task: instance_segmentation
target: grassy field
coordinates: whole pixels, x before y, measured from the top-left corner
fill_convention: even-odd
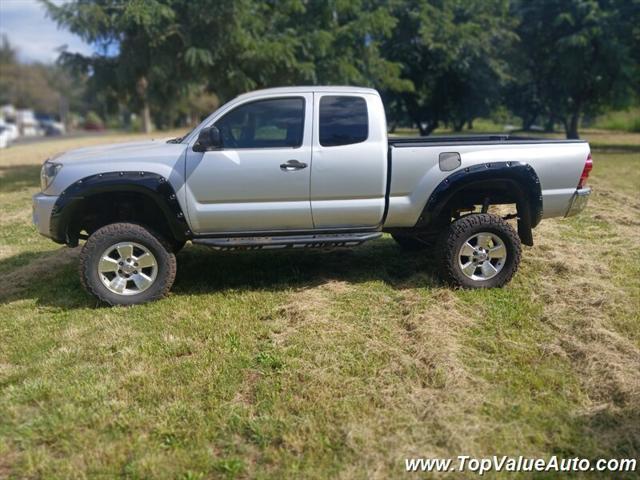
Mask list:
[[[640,107],[633,107],[626,110],[610,112],[597,118],[595,126],[599,128],[603,128],[612,130],[634,132],[640,132]]]
[[[403,476],[405,456],[505,455],[638,458],[640,450],[640,134],[588,132],[595,145],[591,204],[581,217],[544,221],[535,232],[535,248],[525,248],[522,267],[508,288],[488,291],[459,291],[438,284],[428,257],[402,253],[388,237],[351,251],[219,254],[189,245],[178,256],[178,276],[171,295],[161,302],[127,309],[100,307],[81,289],[76,270],[78,250],[61,247],[37,235],[30,222],[30,196],[39,189],[39,166],[48,155],[77,146],[123,139],[116,136],[55,141],[14,147],[0,152],[0,478],[279,478],[395,478]]]

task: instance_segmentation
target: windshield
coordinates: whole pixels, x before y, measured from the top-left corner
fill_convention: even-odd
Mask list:
[[[188,143],[189,139],[193,136],[194,132],[198,130],[208,124],[212,118],[224,105],[214,111],[209,115],[201,122],[189,131],[184,136],[175,138],[168,141],[168,143]]]

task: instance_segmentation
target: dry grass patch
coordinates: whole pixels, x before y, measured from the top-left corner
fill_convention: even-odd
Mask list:
[[[48,158],[71,149],[94,146],[104,144],[109,144],[144,140],[147,139],[161,139],[175,137],[185,132],[176,131],[174,132],[158,132],[151,134],[143,134],[133,133],[129,134],[117,133],[107,133],[96,135],[88,135],[75,138],[66,138],[62,137],[45,141],[14,145],[9,148],[0,150],[0,167],[24,167],[34,165],[40,165]]]
[[[76,261],[79,253],[79,248],[72,249],[60,246],[57,250],[40,256],[35,260],[17,268],[13,269],[10,275],[4,275],[0,277],[0,301],[4,301],[29,287],[31,283],[35,280],[41,281],[46,280],[55,282],[56,278],[63,266],[69,265]]]
[[[76,269],[76,251],[62,248],[37,235],[27,214],[31,195],[37,190],[40,161],[62,148],[133,138],[117,136],[46,142],[0,151],[0,273],[0,412],[0,478],[115,478],[396,478],[402,475],[405,456],[506,455],[637,457],[640,451],[639,385],[640,355],[640,240],[639,155],[628,148],[625,153],[595,152],[594,194],[587,212],[578,218],[543,222],[535,233],[536,247],[525,249],[520,270],[508,288],[488,291],[459,291],[438,284],[428,256],[402,253],[388,237],[352,251],[214,253],[191,245],[180,253],[178,275],[172,294],[160,302],[128,309],[100,307],[80,289]],[[635,136],[624,136],[619,143],[636,148]]]

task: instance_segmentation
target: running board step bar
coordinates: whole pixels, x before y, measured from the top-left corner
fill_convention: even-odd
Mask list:
[[[350,247],[359,245],[367,241],[376,239],[382,236],[382,232],[372,232],[368,233],[336,234],[302,235],[293,236],[251,237],[213,238],[196,238],[191,241],[195,244],[205,245],[218,250],[241,250],[297,248],[323,248]]]

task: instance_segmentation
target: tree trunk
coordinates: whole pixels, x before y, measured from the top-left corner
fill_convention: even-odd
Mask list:
[[[438,126],[438,122],[429,123],[425,124],[418,122],[418,126],[420,134],[420,136],[427,136],[431,134]]]
[[[579,110],[572,113],[570,118],[568,122],[565,121],[565,130],[567,139],[579,139],[578,128],[580,114]]]
[[[523,117],[523,123],[522,127],[523,131],[530,131],[532,126],[534,123],[536,119],[536,117],[532,115],[528,116]]]
[[[61,96],[59,103],[59,114],[61,123],[65,126],[65,130],[68,132],[71,128],[71,120],[69,116],[69,102],[66,96]]]
[[[473,128],[473,118],[469,118],[467,122],[467,128],[468,130],[472,130]]]
[[[148,102],[144,101],[143,107],[141,112],[143,131],[148,134],[152,132],[152,127],[150,111],[149,107]]]
[[[552,133],[554,132],[554,128],[555,120],[553,117],[549,117],[546,122],[545,124],[544,131],[547,133]]]
[[[464,127],[465,121],[466,120],[460,120],[456,121],[453,121],[453,128],[455,132],[461,132]]]
[[[152,127],[150,110],[147,98],[147,93],[148,83],[147,78],[143,76],[138,79],[137,86],[137,91],[139,96],[142,101],[142,108],[140,114],[142,121],[143,131],[148,134],[152,132]]]

